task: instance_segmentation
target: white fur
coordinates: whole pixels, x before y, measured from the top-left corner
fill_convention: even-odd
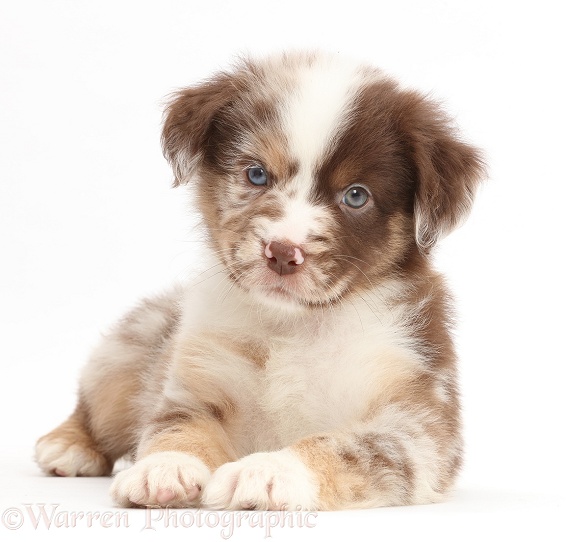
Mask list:
[[[332,309],[309,309],[301,313],[292,312],[287,319],[279,307],[257,306],[253,299],[237,287],[231,288],[228,294],[218,294],[217,281],[222,281],[220,274],[194,288],[188,288],[186,296],[183,327],[188,337],[204,328],[213,335],[229,332],[236,337],[246,337],[267,343],[272,349],[264,373],[250,372],[250,362],[211,348],[198,363],[207,369],[207,378],[218,382],[219,387],[231,390],[232,397],[247,416],[251,416],[256,422],[248,425],[246,431],[233,437],[238,449],[245,449],[249,453],[289,445],[298,439],[320,431],[329,431],[340,428],[362,416],[371,401],[377,397],[377,389],[387,393],[390,386],[418,370],[424,370],[424,362],[416,351],[416,344],[407,320],[411,312],[401,305],[390,307],[388,301],[397,296],[401,285],[393,283]],[[244,443],[254,442],[255,450]],[[232,386],[229,382],[239,382],[238,386]]]
[[[195,503],[199,498],[201,489],[210,478],[210,470],[201,460],[193,456],[179,452],[160,452],[151,454],[137,462],[131,467],[117,474],[111,487],[111,493],[116,503],[122,506],[128,506],[132,504],[139,504],[159,506],[186,506]]]
[[[296,75],[297,86],[285,104],[284,115],[285,132],[289,139],[289,143],[292,154],[299,159],[301,175],[311,176],[315,166],[327,150],[332,139],[348,111],[348,105],[363,76],[357,64],[333,57],[320,56],[310,67],[302,66]],[[300,185],[307,189],[311,184],[303,179]]]
[[[37,461],[45,472],[52,473],[62,476],[99,476],[103,474],[103,469],[101,465],[100,458],[78,445],[74,445],[68,446],[67,442],[56,440],[47,440],[38,442],[35,452]]]
[[[300,190],[293,191],[294,182],[281,196],[282,206],[284,210],[282,219],[277,221],[266,221],[263,233],[264,238],[269,241],[273,240],[288,241],[295,245],[299,246],[303,245],[309,235],[318,232],[323,228],[326,221],[326,214],[323,208],[313,205],[307,201],[308,195],[308,191]],[[294,196],[287,195],[294,192]]]
[[[203,494],[203,504],[208,507],[218,509],[256,508],[262,510],[282,510],[291,511],[312,510],[317,508],[318,484],[315,477],[298,457],[290,450],[284,449],[276,452],[258,453],[247,456],[236,462],[227,463],[215,471]]]

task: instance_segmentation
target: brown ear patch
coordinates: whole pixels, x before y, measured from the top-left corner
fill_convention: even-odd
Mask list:
[[[174,186],[187,182],[188,178],[206,147],[212,125],[216,114],[229,103],[237,89],[234,76],[227,74],[222,74],[197,86],[184,89],[174,94],[172,99],[165,111],[165,120],[161,136],[163,152],[173,168],[175,177]]]
[[[419,248],[425,252],[433,246],[439,238],[451,231],[466,217],[471,207],[477,187],[486,174],[485,164],[479,150],[459,139],[457,132],[447,115],[433,102],[425,98],[416,92],[405,92],[403,98],[401,117],[402,127],[411,143],[417,178],[417,185],[415,203],[415,222],[416,238]]]

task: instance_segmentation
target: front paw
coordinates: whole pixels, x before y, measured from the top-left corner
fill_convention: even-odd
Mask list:
[[[216,470],[203,493],[202,500],[204,506],[217,509],[247,509],[270,510],[317,510],[318,485],[314,475],[294,453],[286,449],[275,452],[251,454],[238,461],[225,464]]]
[[[173,507],[178,508],[193,506],[198,502],[202,489],[210,477],[210,470],[201,460],[194,456],[179,452],[157,452],[149,455],[137,462],[131,467],[117,474],[111,487],[111,495],[117,504],[124,507],[141,506]]]

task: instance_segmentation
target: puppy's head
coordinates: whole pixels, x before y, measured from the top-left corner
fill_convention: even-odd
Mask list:
[[[436,105],[415,92],[404,90],[376,69],[354,65],[339,58],[316,54],[300,54],[272,57],[259,62],[244,61],[233,70],[178,93],[167,109],[162,138],[163,149],[175,172],[175,184],[196,183],[197,203],[204,217],[211,243],[235,282],[264,301],[291,306],[314,306],[332,303],[406,271],[415,260],[422,259],[441,236],[453,229],[468,212],[484,167],[477,151],[457,138],[447,118]]]

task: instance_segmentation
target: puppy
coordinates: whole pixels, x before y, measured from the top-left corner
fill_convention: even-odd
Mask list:
[[[162,138],[164,153],[174,172],[176,185],[192,184],[208,244],[210,262],[207,270],[192,282],[145,301],[129,313],[101,343],[82,373],[76,409],[69,419],[37,442],[35,458],[44,472],[61,476],[109,476],[117,459],[130,455],[135,463],[114,477],[110,492],[118,506],[199,506],[222,509],[338,509],[437,502],[452,487],[461,463],[462,449],[455,349],[451,337],[451,300],[441,277],[431,266],[430,253],[437,240],[455,227],[467,213],[484,170],[480,152],[460,140],[439,107],[417,92],[405,90],[379,70],[320,53],[297,53],[243,61],[233,69],[177,93],[166,110]]]

